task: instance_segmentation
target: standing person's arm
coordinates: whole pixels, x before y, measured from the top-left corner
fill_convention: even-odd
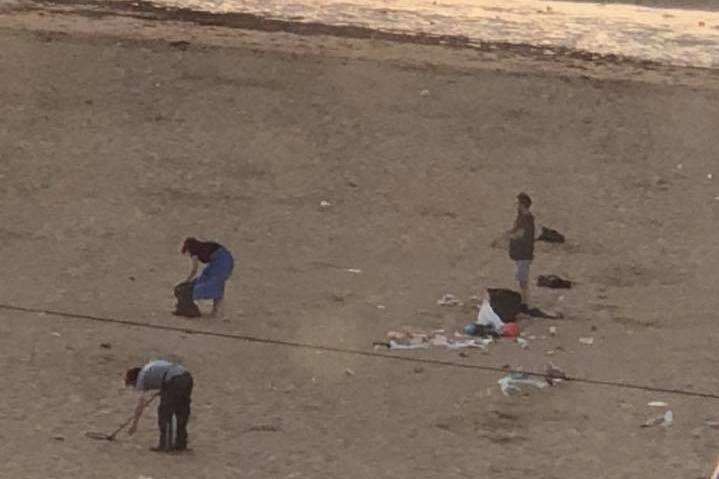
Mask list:
[[[520,225],[518,221],[516,221],[512,228],[506,231],[498,238],[492,242],[492,246],[496,247],[503,243],[508,241],[511,239],[516,239],[521,238],[524,233],[524,229]]]
[[[528,218],[524,215],[519,215],[512,228],[505,234],[507,239],[519,239],[523,237],[528,226]]]
[[[192,281],[197,273],[198,267],[198,259],[196,256],[192,256],[191,259],[192,262],[191,271],[186,281],[188,282]]]
[[[506,233],[508,239],[517,239],[521,238],[524,234],[525,231],[523,227],[516,226],[511,230]]]

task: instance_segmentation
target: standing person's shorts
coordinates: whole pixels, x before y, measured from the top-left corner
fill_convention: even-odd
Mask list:
[[[532,260],[516,260],[516,280],[522,285],[527,285],[529,282],[529,278],[530,268]]]

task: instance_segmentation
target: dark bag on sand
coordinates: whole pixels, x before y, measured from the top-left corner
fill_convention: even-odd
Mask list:
[[[193,295],[194,281],[186,281],[175,286],[174,290],[174,294],[177,299],[176,309],[173,314],[178,316],[193,317],[198,317],[202,315],[199,308],[193,299]]]
[[[540,235],[535,239],[538,241],[543,241],[551,243],[564,243],[565,239],[564,235],[553,229],[542,226]]]
[[[516,320],[516,316],[522,311],[522,302],[521,295],[514,291],[508,289],[494,288],[489,288],[487,289],[490,299],[490,305],[492,309],[500,318],[504,322],[513,322]]]
[[[556,275],[551,274],[549,275],[539,275],[537,278],[537,286],[550,288],[557,289],[570,289],[572,286],[572,282],[568,280],[562,278]]]

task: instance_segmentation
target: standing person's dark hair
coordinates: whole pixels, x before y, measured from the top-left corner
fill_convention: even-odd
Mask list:
[[[125,374],[124,381],[126,387],[135,386],[137,381],[138,376],[142,368],[138,367],[134,367],[127,370]]]
[[[527,209],[531,208],[532,202],[532,201],[528,194],[522,192],[517,195],[517,199],[519,203],[526,207]]]
[[[534,258],[535,225],[533,216],[530,210],[532,204],[532,200],[528,194],[522,192],[517,195],[517,215],[513,226],[505,235],[509,240],[509,255],[512,260],[515,261],[516,271],[515,277],[518,283],[522,297],[523,307],[525,310],[529,309],[529,276],[531,263]]]
[[[225,284],[231,275],[234,268],[234,259],[230,252],[223,246],[218,243],[210,241],[200,241],[193,237],[187,237],[182,244],[181,253],[190,256],[192,260],[191,272],[186,280],[182,285],[189,283],[187,288],[180,288],[175,290],[176,296],[186,290],[191,293],[191,298],[183,298],[187,301],[212,299],[213,303],[212,317],[220,315],[222,303],[224,298]],[[189,307],[184,310],[176,309],[175,314],[185,316],[196,316],[199,311],[195,308]],[[198,262],[206,264],[200,276],[195,279],[198,269]]]

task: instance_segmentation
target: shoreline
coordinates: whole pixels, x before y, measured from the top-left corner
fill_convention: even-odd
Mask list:
[[[61,4],[101,10],[121,10],[123,14],[145,16],[154,18],[269,31],[284,31],[306,35],[327,34],[358,38],[370,38],[477,47],[494,44],[504,47],[534,48],[537,52],[549,55],[581,55],[618,61],[624,58],[678,66],[719,68],[719,15],[717,11],[651,7],[635,5],[588,2],[520,0],[507,4],[493,0],[448,0],[439,4],[428,0],[396,0],[389,9],[385,0],[305,0],[291,4],[278,0],[158,0],[150,2],[66,0]]]
[[[251,48],[295,54],[327,55],[368,60],[386,60],[419,68],[449,68],[459,71],[474,71],[491,70],[523,74],[568,76],[603,81],[630,81],[689,86],[699,88],[719,88],[719,69],[671,65],[616,55],[605,55],[566,48],[496,42],[472,43],[465,37],[383,32],[364,27],[328,25],[266,18],[246,13],[230,13],[222,14],[156,6],[144,1],[92,2],[81,0],[40,0],[0,11],[0,28],[53,32],[92,37],[120,37],[138,40],[162,40],[228,47]]]

